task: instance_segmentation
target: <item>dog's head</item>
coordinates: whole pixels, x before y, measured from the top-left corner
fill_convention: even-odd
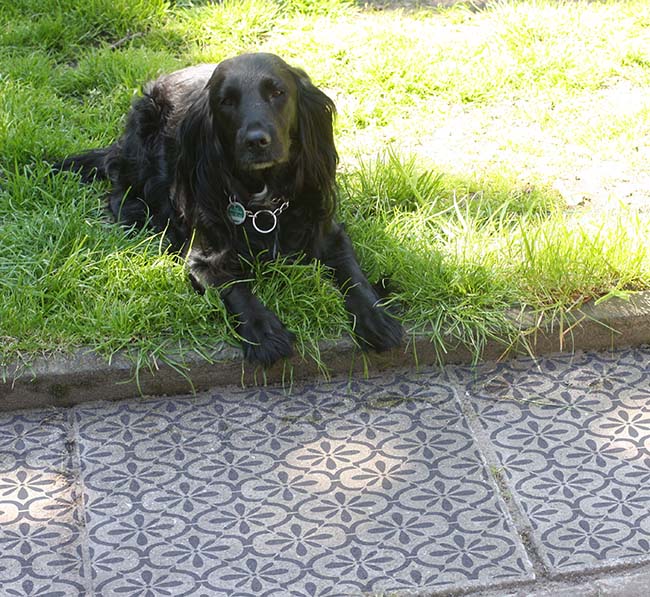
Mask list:
[[[334,102],[313,84],[305,72],[289,65],[275,54],[253,53],[227,59],[217,65],[205,88],[204,92],[190,109],[180,128],[179,175],[183,184],[199,202],[208,191],[218,186],[229,187],[228,180],[250,177],[263,178],[279,166],[290,180],[285,181],[298,194],[307,191],[318,192],[325,199],[324,213],[332,213],[334,204],[334,184],[337,156],[333,138]]]
[[[298,83],[292,69],[281,59],[273,54],[243,54],[221,62],[216,68],[208,84],[210,107],[221,142],[238,171],[245,172],[263,170],[289,161],[292,138],[298,126]]]

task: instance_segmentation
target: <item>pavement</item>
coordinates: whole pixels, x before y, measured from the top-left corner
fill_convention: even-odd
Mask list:
[[[470,365],[425,366],[280,385],[215,387],[194,395],[91,402],[0,413],[0,596],[157,596],[307,597],[453,595],[564,597],[642,597],[650,593],[650,347],[546,355]]]

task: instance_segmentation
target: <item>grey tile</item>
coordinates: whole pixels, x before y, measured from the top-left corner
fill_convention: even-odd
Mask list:
[[[492,581],[520,581],[534,577],[528,558],[495,491],[448,379],[432,373],[412,374],[396,373],[361,381],[346,380],[301,387],[288,392],[277,388],[222,391],[188,400],[159,400],[94,406],[77,409],[86,496],[86,516],[97,595],[137,594],[140,586],[155,586],[160,595],[293,595],[316,596],[359,595],[364,592],[442,590],[446,587],[469,587]]]
[[[650,392],[650,354],[646,348],[613,353],[585,354],[574,360],[546,359],[541,363],[546,372],[541,378],[534,368],[527,373],[530,363],[501,364],[466,381],[467,393],[501,463],[511,492],[529,520],[541,555],[554,574],[649,559],[650,523]]]
[[[600,595],[606,595],[609,597],[636,597],[650,593],[650,573],[646,571],[641,573],[634,573],[624,576],[615,577],[598,580],[596,583]]]
[[[81,525],[75,481],[72,471],[68,424],[63,411],[49,410],[0,416],[0,584],[4,595],[46,595],[60,597],[85,594],[85,587],[80,532]]]

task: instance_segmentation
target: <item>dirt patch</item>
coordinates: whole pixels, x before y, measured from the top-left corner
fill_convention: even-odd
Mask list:
[[[438,167],[457,172],[488,172],[503,167],[519,173],[522,183],[542,181],[560,193],[569,208],[614,209],[622,205],[641,211],[650,212],[650,138],[647,133],[648,126],[643,115],[650,112],[650,98],[640,90],[618,85],[594,93],[588,92],[575,100],[576,104],[557,107],[566,112],[553,121],[553,110],[537,104],[550,100],[526,99],[485,106],[459,105],[450,112],[444,121],[433,123],[430,134],[422,135],[408,149],[428,158]]]

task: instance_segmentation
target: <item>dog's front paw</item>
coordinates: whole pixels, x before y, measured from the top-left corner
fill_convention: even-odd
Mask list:
[[[374,305],[355,312],[353,320],[353,328],[355,335],[359,338],[360,342],[361,348],[366,349],[371,348],[379,352],[390,350],[400,345],[403,337],[403,329],[399,321],[389,314],[384,307]]]
[[[244,356],[248,362],[266,367],[281,359],[290,357],[293,353],[293,344],[295,337],[271,311],[253,315],[248,321],[243,321],[237,326],[237,330],[243,341],[242,345]]]

